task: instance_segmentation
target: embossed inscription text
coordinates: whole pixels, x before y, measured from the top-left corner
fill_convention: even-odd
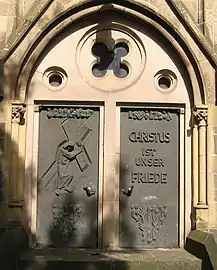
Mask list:
[[[157,152],[155,148],[142,148],[141,150],[141,154],[143,154],[139,157],[135,157],[134,160],[135,164],[138,168],[163,168],[165,165],[164,159],[159,157],[156,157]],[[134,183],[152,183],[159,184],[157,183],[166,184],[167,182],[167,173],[165,172],[154,172],[138,171],[134,171],[132,172],[131,173],[131,182]]]
[[[70,108],[61,108],[57,107],[59,108],[48,108],[47,115],[48,118],[72,118],[83,119],[87,119],[93,114],[93,110],[89,109],[77,108],[76,109]]]
[[[139,158],[135,158],[135,162],[136,166],[152,167],[164,167],[164,162],[162,158],[149,158],[137,157]]]
[[[156,132],[140,131],[136,132],[134,131],[129,134],[129,140],[134,143],[138,142],[141,143],[169,143],[171,139],[171,133],[169,132]]]
[[[144,172],[132,172],[131,175],[132,179],[132,183],[153,183],[157,184],[159,183],[166,184],[167,182],[167,173],[163,173],[151,172],[148,173]]]
[[[142,147],[141,149],[140,156],[134,157],[134,163],[138,168],[165,168],[165,162],[163,157],[157,156],[158,152],[154,147],[148,148]],[[150,143],[155,144],[159,143],[161,144],[166,143],[164,144],[169,144],[171,139],[171,132],[156,132],[156,133],[144,131],[145,132],[136,132],[134,131],[129,134],[129,141],[132,143]],[[149,172],[143,171],[132,171],[131,174],[131,183],[147,183],[152,184],[150,183],[161,184],[167,184],[168,180],[167,179],[167,173],[163,171],[164,172],[154,171]]]
[[[171,116],[170,112],[164,111],[159,111],[141,110],[136,110],[132,111],[129,111],[128,114],[128,119],[138,120],[142,120],[142,119],[146,120],[159,121],[166,121],[168,122],[172,120],[172,116]]]

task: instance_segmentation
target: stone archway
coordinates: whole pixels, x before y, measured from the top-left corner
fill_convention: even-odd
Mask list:
[[[192,86],[192,93],[195,104],[204,104],[206,101],[207,97],[206,97],[204,77],[202,74],[203,67],[200,65],[200,61],[198,60],[201,56],[198,52],[197,56],[198,49],[195,48],[193,42],[187,47],[187,40],[185,40],[185,33],[181,34],[182,29],[174,31],[174,29],[166,19],[161,15],[157,16],[155,11],[148,5],[145,9],[135,5],[134,9],[129,8],[113,3],[100,5],[100,2],[99,5],[91,7],[88,6],[74,11],[72,8],[72,16],[69,9],[63,18],[58,18],[57,20],[58,28],[48,24],[44,31],[39,33],[34,42],[22,59],[22,65],[20,65],[18,80],[16,87],[16,94],[15,98],[24,101],[27,97],[28,82],[30,81],[25,78],[30,78],[33,71],[34,65],[37,61],[38,58],[54,37],[60,32],[66,28],[71,24],[79,22],[79,20],[83,20],[87,16],[93,16],[99,12],[103,12],[104,10],[108,10],[120,12],[120,14],[128,15],[152,27],[170,43],[178,53],[180,58],[184,64],[189,74],[189,76]],[[139,12],[146,11],[144,15]],[[175,24],[174,17],[173,19]]]
[[[80,197],[76,199],[76,205],[82,208],[83,203],[78,203],[81,197],[86,199],[86,193],[81,191],[86,187],[97,192],[87,200],[87,204],[96,198],[95,207],[98,211],[92,219],[99,225],[95,241],[101,243],[100,246],[113,248],[124,247],[176,247],[183,246],[185,236],[191,227],[191,208],[192,204],[191,191],[191,138],[186,136],[187,129],[191,128],[191,109],[194,103],[188,74],[178,56],[171,48],[166,41],[150,28],[118,13],[105,11],[101,15],[106,23],[99,24],[100,17],[86,19],[76,27],[71,26],[62,31],[44,51],[35,67],[29,86],[28,96],[26,100],[27,110],[27,130],[27,141],[34,137],[31,147],[27,147],[27,164],[32,163],[39,178],[33,180],[32,186],[38,188],[32,203],[32,227],[41,244],[48,244],[46,230],[50,228],[50,223],[65,213],[59,213],[57,217],[52,216],[53,210],[44,208],[50,204],[45,202],[43,196],[60,210],[63,203],[58,204],[60,196],[52,195],[52,187],[48,188],[51,182],[56,180],[50,175],[50,164],[59,164],[55,149],[59,149],[62,135],[58,135],[57,126],[68,119],[67,130],[85,128],[96,135],[89,138],[97,138],[89,145],[83,146],[88,153],[89,164],[86,171],[82,169],[76,154],[75,165],[80,167],[80,172],[74,166],[73,178],[79,178],[79,184],[75,188]],[[77,221],[86,226],[80,231],[75,223],[72,232],[77,241],[66,243],[70,246],[97,246],[84,240],[90,228],[85,225],[85,218]],[[96,144],[99,153],[94,156],[90,145]],[[76,134],[65,131],[67,138],[76,138]],[[133,184],[133,196],[126,191]],[[91,175],[94,162],[96,163],[94,170],[97,174]],[[123,179],[123,171],[129,166],[133,167],[126,171]],[[37,181],[46,189],[41,190]],[[87,117],[86,111],[94,111]],[[92,119],[96,119],[97,123],[91,124]],[[167,199],[172,189],[174,194]],[[132,239],[126,236],[131,231]],[[84,210],[79,210],[81,218]],[[142,215],[142,222],[137,218]],[[43,184],[44,178],[48,184]],[[131,220],[125,229],[131,215]],[[49,143],[49,150],[45,148]],[[171,142],[170,148],[166,145]],[[94,116],[98,112],[98,117]]]

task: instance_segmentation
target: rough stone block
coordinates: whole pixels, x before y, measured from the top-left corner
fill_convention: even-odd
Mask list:
[[[193,230],[195,231],[191,231],[187,238],[186,243],[186,250],[203,261],[203,269],[208,269],[212,270],[213,269],[217,269],[217,260],[216,256],[217,252],[217,245],[213,236],[211,233],[206,232],[198,230]]]

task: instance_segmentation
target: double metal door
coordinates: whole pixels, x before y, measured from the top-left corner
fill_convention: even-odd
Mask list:
[[[99,147],[99,108],[75,107],[52,107],[42,106],[40,112],[39,145],[38,191],[37,224],[36,238],[39,245],[48,246],[85,247],[96,248],[98,244],[98,213]],[[120,213],[120,246],[128,248],[134,247],[139,248],[167,248],[178,247],[179,243],[179,169],[180,165],[179,156],[179,111],[175,109],[161,109],[132,107],[121,109],[120,126],[120,137],[121,141],[120,148]]]

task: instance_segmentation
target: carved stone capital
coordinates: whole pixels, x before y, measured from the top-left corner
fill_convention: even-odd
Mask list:
[[[24,117],[26,110],[26,105],[24,104],[12,104],[12,123],[16,123],[21,125],[24,124],[24,119],[25,121]]]
[[[193,114],[195,118],[195,119],[199,126],[204,125],[206,125],[207,121],[208,111],[206,107],[195,107],[193,110]]]

